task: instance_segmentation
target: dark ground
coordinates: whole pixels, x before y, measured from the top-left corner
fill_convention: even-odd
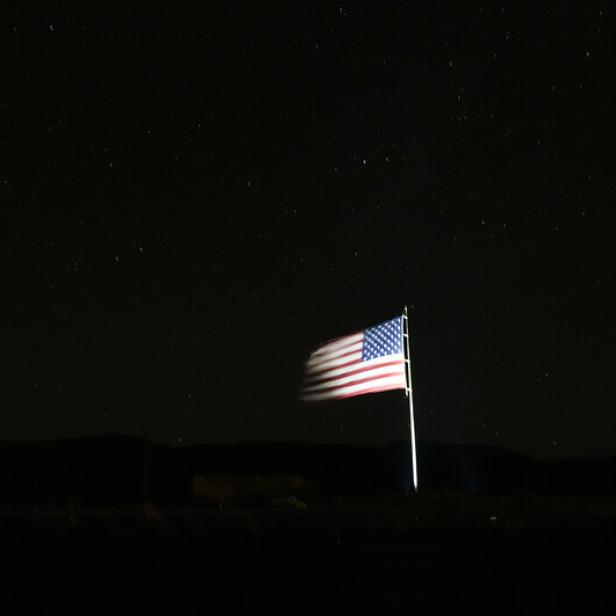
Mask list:
[[[38,514],[13,511],[0,514],[1,594],[4,614],[50,613],[55,607],[62,613],[196,614],[277,611],[288,613],[350,613],[361,609],[386,613],[411,611],[422,614],[479,613],[504,614],[614,614],[614,539],[616,503],[613,496],[578,498],[519,494],[497,495],[424,494],[412,498],[357,496],[308,502],[264,507],[212,507],[166,510],[150,506],[142,508],[88,510],[51,508]]]
[[[501,614],[616,614],[614,591],[616,510],[615,458],[539,461],[496,448],[419,443],[421,489],[417,495],[403,495],[408,475],[408,446],[397,443],[381,449],[301,444],[250,443],[175,449],[128,438],[111,437],[40,443],[4,443],[0,448],[0,614],[93,614],[233,614],[274,610],[286,613],[416,612],[420,614],[480,613]],[[211,481],[222,477],[225,497],[213,488],[200,493],[193,488],[195,476]],[[294,475],[303,481],[293,487],[275,478]]]

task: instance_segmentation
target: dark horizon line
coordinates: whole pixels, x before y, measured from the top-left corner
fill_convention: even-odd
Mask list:
[[[20,446],[24,447],[33,446],[58,445],[77,442],[118,440],[131,441],[171,450],[193,450],[211,448],[236,447],[249,446],[319,447],[355,450],[366,449],[382,449],[394,446],[406,444],[410,445],[410,441],[402,440],[395,440],[381,445],[368,445],[300,440],[240,440],[208,443],[190,444],[175,444],[146,438],[135,434],[117,433],[107,433],[61,437],[51,437],[43,439],[0,439],[0,448],[7,446]],[[427,441],[417,440],[418,448],[425,446],[441,446],[456,449],[468,449],[492,451],[499,451],[523,459],[541,462],[550,462],[607,460],[616,459],[616,452],[602,455],[595,454],[544,458],[516,451],[510,448],[483,443],[462,443],[442,441]]]

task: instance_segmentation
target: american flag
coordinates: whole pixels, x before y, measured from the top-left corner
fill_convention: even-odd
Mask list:
[[[317,401],[344,398],[395,389],[407,389],[403,344],[402,317],[397,317],[359,332],[328,341],[314,351],[306,362],[305,371],[300,393],[301,399],[305,401]]]

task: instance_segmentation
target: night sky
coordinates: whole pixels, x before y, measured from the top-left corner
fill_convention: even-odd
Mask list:
[[[173,445],[238,441],[299,441],[377,444],[407,438],[407,404],[400,391],[305,407],[296,400],[303,360],[321,342],[397,316],[408,303],[418,440],[496,445],[541,457],[616,454],[613,361],[614,257],[615,10],[612,2],[452,2],[296,2],[208,2],[191,8],[169,5],[167,12],[90,3],[24,5],[2,20],[2,73],[0,79],[0,307],[3,355],[0,394],[0,440],[57,438],[97,434],[130,434]]]

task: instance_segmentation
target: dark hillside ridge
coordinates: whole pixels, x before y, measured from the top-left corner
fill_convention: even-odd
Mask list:
[[[34,443],[0,443],[0,505],[43,507],[70,503],[86,506],[104,506],[140,503],[145,500],[172,505],[193,504],[193,481],[196,476],[217,476],[242,477],[290,475],[304,478],[319,494],[354,492],[403,494],[409,490],[410,454],[408,443],[393,443],[384,447],[362,447],[301,443],[243,443],[175,448],[122,436],[95,437]],[[502,449],[485,446],[418,443],[419,480],[422,490],[448,490],[469,493],[482,493],[515,491],[616,493],[616,456],[607,458],[540,461]]]

